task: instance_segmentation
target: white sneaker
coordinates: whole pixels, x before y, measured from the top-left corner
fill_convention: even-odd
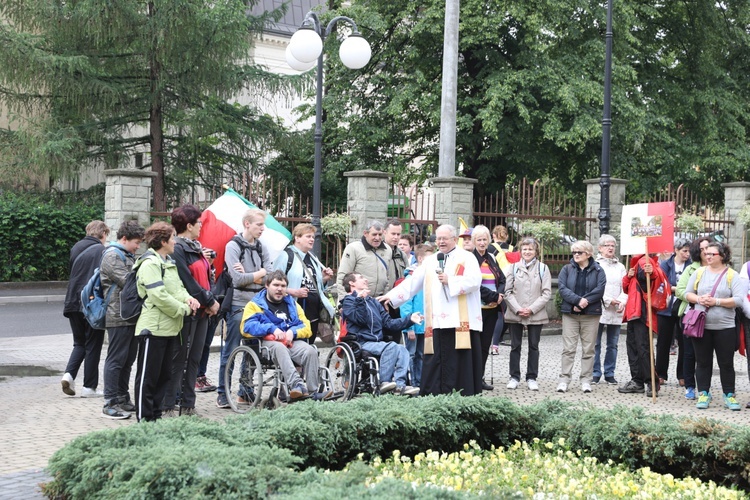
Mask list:
[[[568,385],[566,382],[560,382],[557,387],[557,392],[559,392],[563,393],[567,391]]]
[[[528,380],[527,381],[527,385],[529,390],[533,391],[537,391],[539,390],[539,386],[536,380],[532,379]]]
[[[97,390],[84,387],[82,391],[80,396],[84,398],[90,398],[103,397],[103,393],[101,390],[97,391]]]
[[[382,394],[386,393],[391,392],[396,389],[397,385],[395,382],[383,382],[380,386],[380,393]]]
[[[585,393],[591,393],[592,391],[591,384],[588,382],[582,382],[581,387],[582,391]]]
[[[508,383],[506,387],[509,389],[516,389],[518,386],[519,385],[519,381],[514,378],[511,378]]]
[[[62,391],[67,395],[71,396],[75,396],[75,381],[71,375],[71,374],[66,372],[62,378],[61,382],[62,386]]]

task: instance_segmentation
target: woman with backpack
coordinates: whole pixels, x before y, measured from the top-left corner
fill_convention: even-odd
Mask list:
[[[287,275],[288,283],[287,291],[303,309],[306,317],[310,322],[312,330],[312,336],[308,342],[313,345],[317,337],[320,323],[320,310],[323,306],[331,319],[336,315],[333,306],[324,294],[324,282],[330,280],[333,276],[333,271],[329,268],[324,266],[312,252],[315,240],[316,229],[312,224],[302,223],[295,226],[293,230],[293,244],[286,248],[276,259],[274,263],[274,270],[281,270]]]
[[[183,325],[184,317],[192,314],[200,307],[200,303],[189,294],[181,282],[176,265],[170,256],[174,251],[176,234],[173,226],[163,222],[157,222],[146,230],[144,240],[149,249],[132,267],[136,271],[138,294],[145,299],[135,330],[139,340],[139,346],[135,387],[136,408],[138,421],[152,421],[161,418],[164,398],[171,378],[173,353],[179,344],[179,333]]]
[[[692,339],[696,358],[696,380],[699,393],[696,408],[707,409],[712,399],[710,391],[713,368],[713,358],[715,352],[720,374],[724,406],[737,412],[741,408],[735,397],[735,384],[734,353],[737,347],[736,307],[741,307],[747,292],[747,285],[729,265],[731,260],[731,252],[729,247],[719,242],[710,242],[704,252],[708,265],[700,268],[691,276],[686,286],[685,300],[697,309],[706,311],[705,326],[702,337]]]
[[[528,332],[528,354],[526,374],[526,382],[529,390],[537,391],[539,388],[537,380],[539,360],[539,344],[543,325],[549,322],[546,306],[551,297],[551,275],[548,267],[540,261],[540,246],[534,238],[524,238],[520,244],[521,261],[511,265],[506,272],[505,297],[507,309],[504,317],[508,324],[511,337],[510,370],[510,379],[506,388],[514,389],[518,386],[520,379],[520,361],[524,326]]]
[[[211,270],[211,250],[203,248],[197,239],[200,235],[202,225],[201,218],[201,210],[189,203],[175,209],[170,216],[177,235],[173,256],[181,280],[188,293],[200,303],[200,307],[196,313],[186,319],[180,332],[180,343],[174,346],[172,373],[170,384],[164,399],[164,415],[168,417],[179,415],[195,415],[195,405],[196,397],[195,388],[198,370],[208,329],[209,317],[219,313],[219,303],[211,292],[212,281]],[[175,406],[179,395],[179,409]]]

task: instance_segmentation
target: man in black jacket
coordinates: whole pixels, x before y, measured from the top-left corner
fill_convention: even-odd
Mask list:
[[[104,330],[94,330],[89,324],[81,311],[80,293],[101,263],[105,243],[110,231],[104,222],[96,220],[89,223],[86,228],[86,237],[75,244],[71,251],[69,266],[70,272],[63,313],[69,320],[73,336],[74,345],[61,383],[63,392],[68,395],[76,396],[75,382],[80,366],[84,362],[84,386],[80,396],[85,397],[101,397],[103,392],[97,392],[99,370],[98,366],[104,337]]]

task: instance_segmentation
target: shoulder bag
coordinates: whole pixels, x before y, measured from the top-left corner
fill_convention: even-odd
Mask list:
[[[695,304],[690,304],[689,308],[685,313],[683,317],[683,333],[686,337],[695,338],[702,338],[704,334],[706,314],[708,307],[704,310],[698,310],[694,308]],[[717,279],[713,287],[710,296],[714,295],[720,282],[727,270],[726,267]],[[694,292],[697,292],[697,287]]]

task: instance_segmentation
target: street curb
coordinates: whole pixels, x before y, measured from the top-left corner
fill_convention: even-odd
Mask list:
[[[0,305],[6,305],[24,303],[40,303],[47,302],[51,303],[64,302],[65,299],[65,295],[38,295],[36,296],[27,296],[5,297],[0,297]]]

